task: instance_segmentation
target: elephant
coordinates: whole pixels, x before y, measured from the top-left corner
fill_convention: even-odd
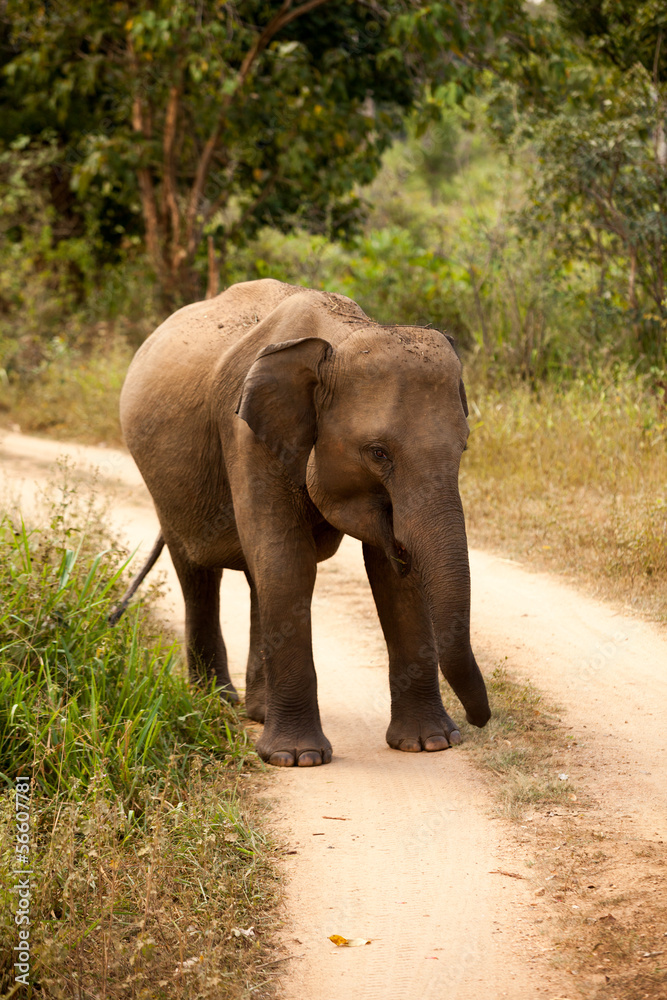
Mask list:
[[[378,324],[345,295],[264,279],[234,284],[216,297],[185,306],[172,315],[143,343],[132,361],[120,397],[122,432],[154,501],[162,532],[151,558],[167,543],[185,600],[187,661],[192,681],[214,683],[226,699],[239,701],[230,678],[220,623],[220,586],[223,569],[243,570],[250,586],[251,614],[245,705],[249,718],[265,724],[255,749],[264,761],[277,766],[312,766],[331,762],[332,748],[321,727],[311,640],[311,601],[318,563],[334,555],[345,533],[361,540],[367,574],[388,649],[391,716],[386,736],[389,747],[408,752],[442,750],[461,741],[461,733],[443,706],[438,681],[438,664],[473,725],[483,728],[490,716],[486,687],[470,644],[470,574],[464,517],[458,486],[459,463],[468,438],[467,405],[460,361],[451,341],[436,329]]]

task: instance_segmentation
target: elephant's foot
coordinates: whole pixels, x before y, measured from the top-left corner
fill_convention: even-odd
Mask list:
[[[248,717],[252,720],[263,724],[265,722],[266,710],[266,702],[264,692],[260,694],[246,690],[245,703],[245,710]]]
[[[263,734],[257,744],[256,749],[260,757],[266,762],[274,766],[289,767],[293,766],[306,767],[330,763],[332,756],[331,745],[318,724],[314,723],[307,728],[296,731],[290,727],[266,726]]]
[[[424,751],[433,752],[446,749],[461,742],[461,735],[455,723],[441,708],[435,712],[400,714],[394,711],[386,736],[387,742],[391,748],[412,753]]]
[[[249,664],[246,673],[245,711],[249,718],[260,723],[264,723],[266,715],[266,683],[263,669],[261,665],[256,663]]]

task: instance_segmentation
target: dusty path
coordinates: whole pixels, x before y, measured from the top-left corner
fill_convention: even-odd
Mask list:
[[[314,642],[324,729],[334,745],[334,763],[323,768],[276,770],[270,785],[278,833],[289,844],[286,918],[282,938],[287,954],[296,957],[283,963],[283,1000],[416,1000],[468,995],[486,1000],[578,997],[570,975],[548,963],[553,944],[545,936],[530,881],[498,876],[497,869],[519,871],[526,860],[513,834],[492,816],[488,791],[462,751],[413,755],[388,750],[383,738],[388,719],[386,654],[356,542],[347,538],[338,555],[320,568],[314,603]],[[667,641],[653,628],[621,615],[545,575],[529,573],[516,564],[479,552],[472,553],[474,643],[483,669],[490,670],[501,659],[556,698],[577,738],[572,763],[604,806],[623,819],[625,828],[649,839],[667,839],[664,768],[660,756],[667,703]],[[126,453],[80,447],[9,434],[0,439],[0,465],[6,482],[29,508],[36,481],[46,480],[58,455],[69,453],[82,469],[98,466],[106,489],[114,494],[113,517],[131,543],[149,549],[158,527],[138,473]],[[223,581],[223,625],[235,681],[241,687],[247,644],[248,596],[243,576],[227,572]],[[373,939],[371,946],[338,950],[327,940],[330,934]],[[182,606],[177,587],[171,596],[175,626],[182,627]],[[171,589],[177,585],[168,559],[163,558]],[[448,707],[456,719],[462,712],[453,697]]]

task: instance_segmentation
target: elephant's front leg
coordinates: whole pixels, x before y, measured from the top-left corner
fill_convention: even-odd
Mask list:
[[[265,668],[261,651],[262,646],[261,631],[257,593],[250,574],[246,572],[246,576],[250,589],[251,612],[250,617],[250,638],[246,672],[245,710],[248,716],[253,720],[261,723],[265,723],[266,709],[266,683]]]
[[[330,762],[332,754],[331,745],[322,730],[317,699],[317,682],[312,652],[310,608],[316,572],[316,554],[313,539],[293,531],[286,533],[289,538],[284,541],[269,532],[260,534],[262,538],[249,560],[257,597],[260,639],[259,647],[264,669],[266,692],[266,707],[264,731],[257,745],[258,754],[270,764],[278,766],[312,766]]]
[[[432,625],[421,585],[414,571],[404,578],[399,578],[382,551],[364,543],[363,550],[367,572],[388,649],[391,702],[391,720],[385,737],[390,747],[407,752],[438,751],[460,742],[461,738],[457,726],[445,711],[439,690],[438,657]]]

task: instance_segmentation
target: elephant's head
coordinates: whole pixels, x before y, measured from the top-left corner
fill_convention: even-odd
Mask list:
[[[238,413],[286,466],[294,481],[306,486],[313,503],[335,528],[382,549],[399,576],[415,571],[421,576],[433,623],[443,673],[466,709],[469,722],[484,726],[490,715],[485,687],[469,643],[470,578],[464,518],[458,487],[459,463],[468,438],[467,405],[459,358],[449,340],[436,330],[382,326],[360,321],[350,324],[348,335],[334,338],[335,348],[324,338],[308,336],[270,346],[260,353],[248,374]]]

